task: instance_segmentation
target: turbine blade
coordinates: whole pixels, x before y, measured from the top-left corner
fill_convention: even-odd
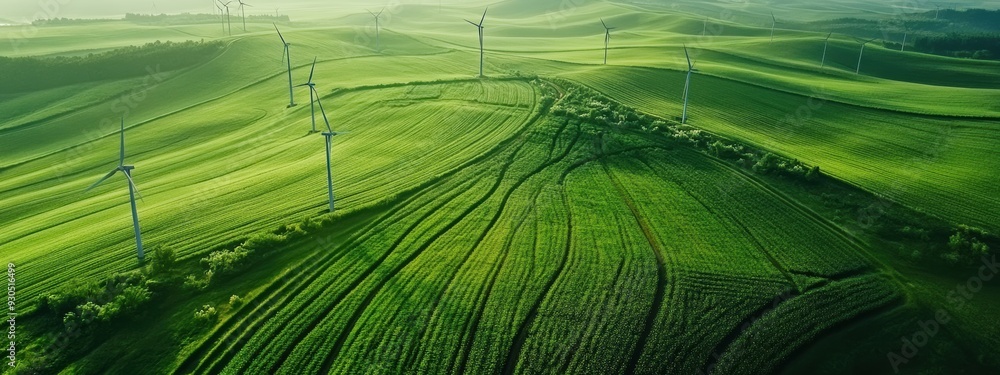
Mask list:
[[[311,70],[308,81],[307,82],[311,83],[313,82],[313,78],[316,65],[316,64],[318,57],[314,57],[314,62],[313,62]]]
[[[287,43],[280,32],[281,31],[277,28],[276,24],[273,23],[274,26],[283,44],[287,44]]]
[[[121,123],[121,130],[120,134],[121,138],[120,145],[120,153],[119,166],[120,166],[124,165],[125,151],[124,125],[124,118],[122,118]]]
[[[606,24],[603,20],[603,18],[600,18],[602,25],[606,30],[608,28]]]
[[[832,32],[830,32],[826,38],[827,41],[832,35]]]
[[[321,102],[319,93],[316,91],[315,87],[311,87],[311,88],[316,95],[316,99],[315,99],[319,106],[321,110],[321,113],[327,128],[329,132],[333,132],[331,127],[327,116],[325,112],[325,110]]]
[[[693,65],[691,62],[691,60],[687,49],[685,44],[684,49],[684,50],[687,62],[688,63],[689,71],[693,70]]]
[[[465,21],[472,25],[477,26],[475,27],[479,28],[481,27],[480,25],[475,23],[471,21],[466,19]]]
[[[366,10],[367,12],[372,15],[372,16],[377,18],[376,14],[367,9]]]
[[[85,190],[86,191],[88,192],[97,186],[113,176],[113,175],[119,171],[119,170],[120,169],[116,168],[92,185]]]
[[[771,14],[773,23],[777,24],[776,23],[776,19],[772,11]]]
[[[481,20],[479,24],[480,26],[484,23],[486,15],[488,11],[488,6],[485,11],[484,9],[484,13]]]
[[[283,62],[285,61],[285,57],[287,53],[287,44],[284,48],[283,46],[283,54],[281,60]]]
[[[378,14],[377,13],[376,18],[381,15],[384,11],[384,8],[382,8]]]

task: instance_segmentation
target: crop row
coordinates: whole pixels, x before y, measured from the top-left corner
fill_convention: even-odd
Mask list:
[[[875,312],[889,305],[901,297],[888,279],[880,275],[871,274],[831,283],[786,301],[760,318],[744,331],[740,332],[738,337],[719,359],[716,372],[731,374],[746,374],[769,373],[795,350],[830,328],[849,322],[861,315]]]

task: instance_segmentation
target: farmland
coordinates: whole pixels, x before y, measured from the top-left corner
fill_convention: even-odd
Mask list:
[[[594,1],[563,8],[554,3],[511,0],[491,4],[486,21],[485,78],[476,76],[481,51],[468,20],[479,16],[481,4],[396,4],[386,8],[376,51],[372,19],[358,1],[331,6],[300,0],[285,4],[288,20],[255,9],[244,33],[233,15],[233,37],[221,33],[220,23],[183,23],[202,15],[139,23],[118,19],[55,22],[0,48],[3,58],[44,60],[53,77],[72,77],[71,82],[47,81],[44,69],[0,78],[18,84],[0,88],[0,208],[0,255],[17,266],[21,365],[4,373],[340,373],[641,373],[645,374],[882,373],[893,371],[892,353],[940,310],[952,318],[926,348],[902,365],[903,373],[994,372],[1000,332],[989,317],[1000,311],[1000,290],[982,274],[999,247],[1000,211],[995,144],[1000,138],[1000,62],[957,59],[869,46],[859,75],[854,73],[858,44],[847,34],[832,37],[824,67],[818,66],[825,32],[782,29],[769,41],[770,11],[791,25],[846,16],[899,17],[891,8],[845,0],[821,7],[800,0],[764,5],[683,1],[671,6]],[[121,176],[86,190],[115,164],[124,120],[125,161],[142,196],[138,204],[147,264],[136,265],[136,244]],[[327,130],[319,106],[310,106],[308,87],[297,87],[290,107],[288,75],[275,27],[290,41],[290,68],[294,86],[313,79],[332,132],[330,172],[338,210],[329,212],[323,138],[311,129]],[[681,124],[687,48],[695,64],[687,123]],[[603,65],[599,17],[614,27],[607,65]],[[980,288],[958,299],[953,290],[978,272]],[[180,2],[167,12],[208,12]],[[15,36],[29,25],[0,26]]]

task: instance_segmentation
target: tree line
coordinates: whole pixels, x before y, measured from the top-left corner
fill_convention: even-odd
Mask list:
[[[0,86],[7,92],[16,93],[48,89],[87,82],[133,78],[148,75],[150,70],[159,72],[179,69],[205,62],[221,53],[225,45],[220,42],[199,42],[189,41],[178,43],[157,41],[140,46],[131,46],[100,53],[92,53],[80,56],[32,57],[0,57],[0,72],[10,72],[0,75]]]

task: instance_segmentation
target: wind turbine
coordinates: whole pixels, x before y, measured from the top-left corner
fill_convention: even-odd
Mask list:
[[[367,11],[375,18],[376,30],[376,51],[380,51],[380,46],[379,25],[379,21],[380,15],[384,12],[384,8],[377,14],[376,14],[370,11]]]
[[[939,16],[940,8],[941,8],[940,5],[936,4],[934,4],[936,8],[935,19],[936,20],[938,20]]]
[[[231,21],[230,17],[229,6],[232,2],[232,1],[225,2],[219,1],[219,2],[225,9],[225,16],[226,22],[228,25],[228,31],[230,36],[232,35],[231,30]]]
[[[310,99],[312,122],[312,128],[311,132],[316,132],[315,104],[314,93],[316,92],[315,85],[312,79],[313,79],[317,59],[315,57],[314,60],[307,83],[296,86],[297,87],[302,87],[307,86],[310,90]]]
[[[900,49],[901,52],[905,51],[905,46],[907,39],[908,35],[909,27],[907,24],[905,19],[901,21],[901,25],[904,30],[903,40],[902,41]]]
[[[706,36],[707,32],[707,26],[708,20],[706,17],[703,22],[703,29],[702,36]]]
[[[821,62],[821,68],[825,68],[825,60],[827,53],[828,44],[829,40],[832,35],[832,32],[828,34],[828,35],[825,39],[824,43],[824,47],[823,54]]]
[[[468,20],[465,20],[469,23],[477,27],[479,35],[480,51],[480,69],[479,76],[483,78],[484,53],[484,29],[483,25],[488,8],[487,7],[483,15],[481,20],[478,24]]]
[[[694,66],[691,60],[687,49],[685,44],[684,48],[685,56],[687,61],[688,67],[683,95],[683,110],[681,122],[682,124],[686,124],[687,116],[687,110],[689,99],[689,91],[692,73],[697,71]]]
[[[873,41],[878,38],[873,38],[868,40],[861,43],[861,50],[860,50],[858,62],[857,67],[856,74],[860,74],[860,68],[864,50],[866,45],[867,44]]]
[[[141,200],[142,198],[137,189],[131,176],[131,172],[134,168],[134,165],[124,165],[125,154],[124,133],[124,117],[121,123],[121,132],[120,155],[118,166],[87,189],[88,192],[106,180],[112,177],[119,172],[123,173],[127,180],[129,188],[129,192],[134,230],[137,247],[137,255],[140,263],[144,262],[144,253],[142,244],[141,233],[138,218],[135,198],[137,194]]]
[[[287,67],[289,87],[290,103],[288,107],[293,107],[296,105],[294,102],[293,85],[290,58],[290,44],[285,40],[275,24],[273,24],[283,44],[283,54],[282,58],[284,61],[287,55]]]
[[[774,12],[771,12],[772,20],[772,25],[771,29],[770,42],[773,42],[774,37],[774,33],[776,24],[776,19],[773,13]]]
[[[241,13],[243,25],[243,29],[245,33],[246,32],[246,28],[245,7],[248,6],[252,7],[252,5],[245,3],[241,0],[237,0],[239,3],[239,9]]]
[[[325,139],[328,190],[329,206],[330,212],[334,212],[335,208],[335,197],[333,192],[332,179],[331,154],[332,142],[332,138],[337,135],[348,134],[344,132],[336,132],[332,130],[328,118],[322,105],[320,96],[313,83],[312,82],[312,72],[310,78],[310,83],[306,85],[310,87],[311,95],[315,93],[315,102],[318,103],[326,126],[326,131],[322,133]],[[313,71],[314,71],[316,61],[314,58]]]
[[[610,31],[616,28],[612,27],[608,27],[601,17],[601,22],[606,31],[605,35],[604,62],[605,66],[607,64],[608,50],[611,37]]]

